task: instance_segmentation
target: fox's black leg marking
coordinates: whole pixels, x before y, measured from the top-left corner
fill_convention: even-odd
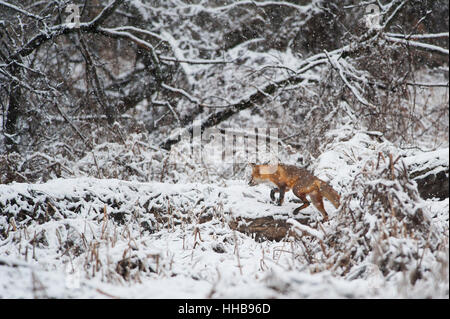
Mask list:
[[[284,187],[280,187],[279,190],[280,195],[279,198],[278,202],[278,206],[281,206],[284,200],[285,190],[285,188]]]
[[[270,193],[270,196],[271,200],[275,202],[276,201],[275,197],[275,193],[280,191],[279,190],[278,188],[273,188]]]
[[[285,187],[282,187],[278,188],[273,188],[270,193],[270,197],[272,201],[277,202],[277,205],[280,206],[281,206],[284,200],[285,191]],[[275,193],[279,193],[279,196],[278,200],[276,200]]]

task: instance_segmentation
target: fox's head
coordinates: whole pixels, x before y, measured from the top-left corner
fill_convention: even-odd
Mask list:
[[[267,181],[271,175],[275,173],[277,170],[277,165],[265,164],[258,165],[251,163],[252,170],[252,174],[250,180],[248,184],[250,186],[254,186],[261,183],[267,182]]]
[[[260,166],[253,163],[251,163],[252,172],[250,180],[248,184],[250,186],[254,186],[260,183],[262,180],[260,176],[259,167]]]

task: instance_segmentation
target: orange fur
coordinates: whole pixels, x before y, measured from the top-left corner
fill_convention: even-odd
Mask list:
[[[249,185],[253,186],[259,183],[270,182],[277,187],[270,192],[271,199],[275,200],[274,192],[279,192],[280,194],[278,201],[278,205],[282,205],[285,192],[292,190],[295,195],[302,200],[303,205],[294,210],[295,215],[299,211],[309,206],[310,202],[306,199],[306,195],[309,195],[311,202],[322,214],[325,221],[329,219],[323,204],[323,197],[327,198],[337,209],[339,206],[340,196],[329,184],[313,175],[306,170],[295,166],[282,164],[274,165],[264,164],[262,165],[252,165],[252,176]]]

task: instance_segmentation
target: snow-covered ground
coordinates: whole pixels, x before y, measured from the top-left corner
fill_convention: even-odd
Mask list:
[[[75,178],[53,180],[43,184],[20,184],[0,185],[0,298],[26,298],[41,297],[64,298],[348,298],[448,298],[448,221],[449,199],[418,201],[427,227],[426,244],[420,240],[423,230],[419,227],[404,236],[388,228],[388,237],[370,252],[364,252],[365,244],[359,242],[358,237],[365,238],[372,246],[382,224],[377,214],[364,214],[358,222],[370,224],[369,235],[355,233],[354,252],[364,257],[353,257],[351,267],[344,265],[337,245],[342,231],[353,231],[345,222],[344,210],[337,210],[326,200],[325,205],[331,219],[321,224],[321,216],[312,205],[296,216],[291,213],[299,204],[289,201],[295,197],[288,192],[284,205],[279,207],[270,202],[268,185],[249,187],[246,180],[226,181],[220,184],[192,183],[142,183],[112,179]],[[316,175],[328,181],[344,197],[354,191],[352,183],[370,158],[381,152],[394,151],[388,142],[379,143],[364,133],[352,134],[351,138],[338,135],[333,145],[322,154],[313,169]],[[240,217],[241,226],[254,218],[271,217],[288,223],[299,235],[299,239],[288,234],[281,241],[257,240],[254,235],[243,233],[230,227],[232,221]],[[383,244],[388,245],[387,253],[381,257],[376,254]],[[438,155],[448,163],[448,149],[443,149]],[[300,224],[294,219],[309,216],[310,223]],[[356,198],[347,205],[356,208],[360,199]],[[405,163],[414,156],[425,160],[423,156],[410,154]],[[419,268],[418,279],[411,279]]]
[[[115,180],[100,180],[85,178],[58,180],[39,185],[18,184],[0,187],[2,205],[16,197],[18,203],[15,215],[19,215],[19,207],[26,208],[26,199],[19,200],[21,194],[35,194],[44,201],[63,201],[66,196],[83,198],[96,191],[100,199],[83,206],[75,213],[76,208],[67,206],[53,214],[49,221],[38,224],[26,219],[16,223],[17,231],[10,229],[8,237],[0,242],[0,298],[32,298],[36,296],[59,298],[207,298],[293,298],[448,297],[448,282],[428,282],[411,288],[406,277],[387,280],[376,269],[364,279],[351,280],[334,276],[328,271],[314,274],[297,260],[296,255],[302,253],[299,246],[290,242],[257,242],[252,237],[233,230],[218,217],[203,223],[175,223],[176,215],[184,215],[174,208],[172,218],[158,231],[146,230],[141,226],[143,221],[152,222],[153,216],[144,216],[144,203],[157,194],[173,203],[195,214],[195,201],[205,198],[199,209],[222,202],[224,220],[237,214],[248,216],[250,211],[263,215],[270,211],[287,217],[294,204],[289,203],[282,207],[276,207],[264,200],[268,198],[268,187],[262,186],[252,189],[239,182],[225,187],[197,184],[173,185],[157,183],[134,183]],[[111,217],[116,209],[107,207],[108,218],[104,216],[102,197],[124,203],[120,210],[129,212],[122,226]],[[119,274],[118,265],[128,257],[131,263],[128,282]],[[442,201],[428,201],[432,209],[448,213],[449,199]],[[1,226],[7,225],[6,217],[2,215]],[[313,208],[308,208],[305,213],[317,214]],[[332,217],[331,205],[326,205]],[[325,233],[328,224],[324,223]]]

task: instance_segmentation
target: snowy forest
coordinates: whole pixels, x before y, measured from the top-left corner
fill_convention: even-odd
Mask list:
[[[441,0],[90,0],[0,0],[0,298],[425,298],[449,298],[449,0]],[[255,175],[255,164],[267,164],[271,167],[297,167],[286,172]],[[339,199],[335,206],[318,184],[330,187]],[[321,196],[328,218],[318,208]],[[274,176],[288,180],[285,184],[274,183]],[[300,183],[307,190],[299,197]]]

